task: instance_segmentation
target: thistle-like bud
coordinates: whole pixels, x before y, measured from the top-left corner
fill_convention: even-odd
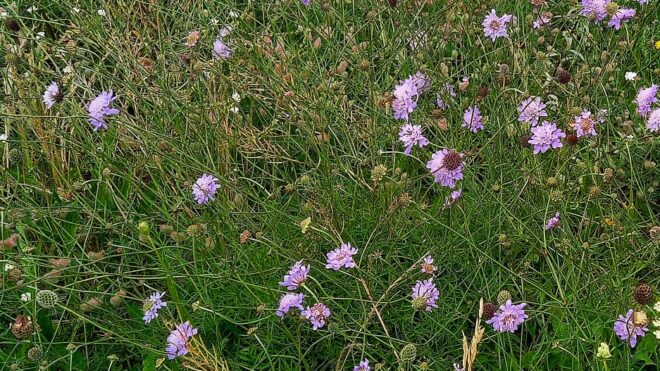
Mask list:
[[[401,361],[406,362],[413,362],[416,357],[417,353],[417,349],[415,345],[411,343],[409,343],[402,348],[400,352],[400,357]]]
[[[497,300],[500,305],[506,303],[506,301],[511,300],[512,297],[510,292],[506,290],[503,290],[499,292],[497,296]]]

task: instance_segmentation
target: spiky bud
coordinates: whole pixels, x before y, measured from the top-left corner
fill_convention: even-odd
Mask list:
[[[605,183],[609,183],[613,181],[615,177],[615,173],[613,169],[611,168],[606,168],[604,171],[603,176],[603,180]]]
[[[384,177],[387,173],[388,170],[386,166],[379,164],[374,167],[371,171],[371,180],[375,183],[379,183]]]
[[[57,294],[50,290],[39,290],[36,295],[36,300],[39,305],[44,308],[50,308],[54,307],[57,303],[59,299]]]
[[[501,305],[505,303],[507,302],[505,301],[511,300],[512,297],[510,292],[506,290],[502,290],[498,293],[497,298],[497,302]]]
[[[14,148],[9,151],[8,158],[10,164],[12,165],[16,165],[21,163],[22,157],[22,153],[18,148]]]
[[[560,83],[564,84],[568,84],[571,80],[572,76],[569,71],[568,71],[561,67],[558,67],[555,73],[555,76]]]
[[[192,224],[187,228],[186,232],[189,236],[193,237],[197,237],[200,236],[206,232],[206,226],[203,224]]]
[[[590,187],[589,192],[589,197],[591,198],[595,198],[599,197],[602,193],[602,189],[598,186],[596,185],[594,185]]]
[[[640,283],[635,287],[634,292],[634,297],[636,302],[641,305],[647,305],[652,301],[653,297],[653,292],[652,288],[649,284],[645,283]]]
[[[558,180],[554,177],[550,177],[546,179],[546,186],[550,187],[554,187],[558,185]]]
[[[415,345],[411,343],[409,343],[402,348],[400,352],[400,357],[401,361],[406,362],[413,362],[416,357],[417,353],[417,349]]]
[[[483,311],[482,318],[485,320],[490,320],[494,315],[497,310],[497,306],[495,304],[491,303],[485,303],[483,306]]]
[[[33,347],[28,350],[27,356],[29,360],[33,362],[37,362],[41,360],[43,357],[43,352],[42,348],[38,347]]]

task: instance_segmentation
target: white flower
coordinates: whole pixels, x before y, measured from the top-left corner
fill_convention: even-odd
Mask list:
[[[7,272],[14,269],[15,268],[17,267],[13,264],[9,263],[5,263],[4,267],[4,271]]]
[[[0,8],[0,18],[4,18],[8,16],[8,15],[7,11],[3,8]]]
[[[32,13],[38,9],[34,6],[32,6],[27,9],[25,10],[29,13]]]
[[[234,106],[230,108],[230,111],[233,113],[237,113],[239,112],[239,108],[236,106]]]
[[[45,32],[37,32],[36,36],[36,40],[39,40],[45,37]]]
[[[241,101],[241,97],[238,93],[234,92],[232,95],[232,99],[237,103],[239,103]]]
[[[637,73],[633,72],[626,72],[625,75],[625,79],[629,81],[634,81],[636,79],[637,75]]]
[[[240,14],[237,12],[233,10],[229,12],[229,16],[232,18],[236,18],[239,17]]]
[[[32,297],[32,294],[30,292],[26,292],[26,293],[21,294],[21,301],[26,302],[27,302],[31,301]]]
[[[660,312],[660,301],[659,301],[655,303],[653,308],[655,308],[653,309],[657,312]]]
[[[72,8],[73,12],[78,13],[80,12],[80,9],[76,7],[74,7]]]
[[[216,26],[220,23],[219,22],[218,19],[214,18],[213,17],[210,21],[210,24]]]
[[[6,134],[0,134],[0,142],[4,142],[7,141],[8,137]]]
[[[101,9],[99,9],[98,11],[97,9],[97,14],[100,16],[105,17],[107,14],[105,10]]]

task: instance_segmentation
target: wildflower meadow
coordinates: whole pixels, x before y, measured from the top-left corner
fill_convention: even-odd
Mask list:
[[[106,0],[5,0],[0,7],[0,370],[658,370],[660,363],[660,114],[660,0]]]

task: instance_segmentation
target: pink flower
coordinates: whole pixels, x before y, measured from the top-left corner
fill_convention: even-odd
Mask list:
[[[463,155],[454,150],[447,149],[443,149],[434,153],[431,160],[427,163],[427,167],[433,175],[435,182],[447,187],[454,188],[457,181],[463,179],[463,164],[462,159]]]
[[[327,263],[325,267],[331,269],[338,270],[343,267],[348,268],[352,268],[356,267],[356,263],[354,262],[353,257],[357,252],[358,250],[350,245],[350,243],[342,243],[340,247],[327,253]]]
[[[518,121],[522,123],[529,123],[533,126],[537,125],[540,118],[548,116],[546,110],[545,112],[546,105],[542,102],[540,97],[530,97],[520,103],[520,104],[517,108],[519,114]]]
[[[655,108],[657,109],[653,109],[649,115],[646,127],[650,132],[654,133],[660,131],[660,108]]]
[[[306,307],[308,308],[304,310],[300,313],[307,319],[310,320],[314,331],[325,326],[326,320],[331,314],[331,313],[328,307],[321,303],[317,303],[311,307]]]
[[[480,111],[478,106],[473,106],[467,108],[464,113],[464,118],[462,126],[468,128],[474,133],[484,129],[483,122],[483,118]]]
[[[405,148],[404,154],[410,155],[414,145],[418,145],[420,147],[424,147],[430,143],[422,134],[422,127],[419,125],[404,124],[399,133],[399,137],[400,141],[404,144]]]
[[[517,305],[512,304],[511,300],[507,300],[505,304],[501,305],[498,310],[490,320],[486,321],[487,324],[491,324],[496,332],[507,332],[514,333],[518,328],[528,317],[523,309],[526,305],[526,303],[522,303]]]
[[[648,88],[640,88],[636,96],[637,112],[640,116],[643,116],[651,110],[651,106],[658,101],[656,96],[658,91],[658,85],[653,84]]]
[[[542,125],[531,128],[533,134],[531,139],[528,142],[534,146],[534,154],[543,153],[552,148],[554,149],[562,147],[561,139],[566,136],[561,130],[556,127],[556,123],[545,121],[543,121]]]
[[[508,36],[507,29],[507,25],[512,19],[512,15],[505,14],[501,17],[498,17],[495,10],[493,8],[490,13],[487,15],[482,23],[485,37],[489,37],[494,41],[498,38]]]
[[[574,116],[575,123],[574,127],[576,132],[577,137],[592,137],[597,135],[595,130],[597,119],[592,115],[590,111],[585,110],[578,116]]]

